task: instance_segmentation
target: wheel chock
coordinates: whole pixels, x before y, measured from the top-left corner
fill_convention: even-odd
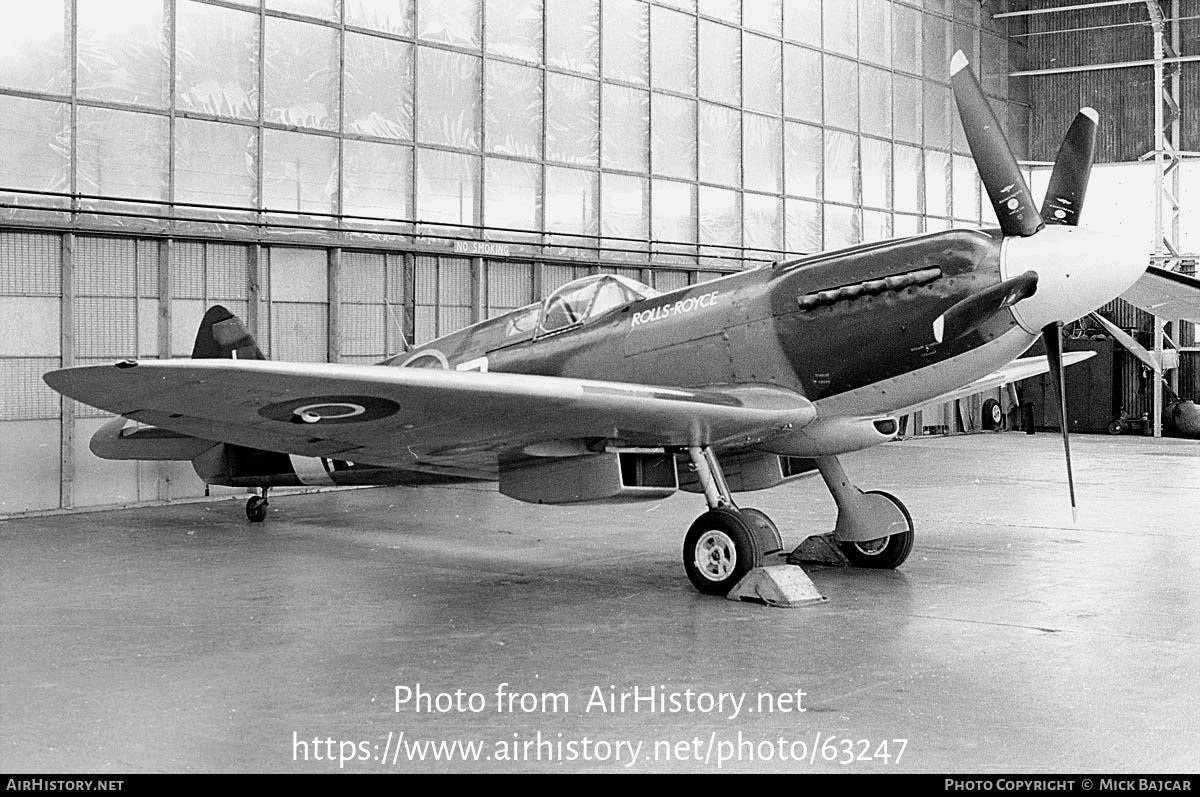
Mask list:
[[[727,594],[728,600],[757,602],[776,607],[793,608],[824,602],[826,598],[822,596],[804,570],[797,566],[784,564],[753,568]]]
[[[833,533],[809,536],[787,556],[787,562],[792,565],[809,564],[816,564],[841,567],[849,566],[850,562],[843,553]]]

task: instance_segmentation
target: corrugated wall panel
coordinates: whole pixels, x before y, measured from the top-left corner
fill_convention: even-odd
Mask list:
[[[0,358],[0,384],[3,388],[0,392],[0,421],[52,419],[60,417],[61,397],[46,385],[42,378],[43,373],[59,368],[62,361],[58,358],[34,357]],[[10,456],[9,452],[5,452],[4,456]]]
[[[437,278],[438,274],[438,258],[433,256],[418,255],[415,259],[415,301],[417,305],[435,305],[438,298]]]
[[[247,300],[249,293],[249,273],[250,253],[249,246],[208,243],[206,247],[206,266],[205,283],[208,302],[220,301],[228,306],[231,300]]]
[[[137,241],[136,248],[138,295],[143,298],[156,298],[159,294],[159,268],[161,243],[156,240],[142,239]]]
[[[438,323],[438,331],[439,337],[469,326],[472,322],[471,307],[444,307],[439,310]]]
[[[403,304],[410,288],[405,285],[404,276],[404,262],[405,256],[401,254],[388,254],[386,260],[386,290],[387,302],[395,307]]]
[[[1097,162],[1133,161],[1154,147],[1154,125],[1153,68],[1143,67],[1029,77],[1033,112],[1031,119],[1031,159],[1054,160],[1069,125],[1080,107],[1091,106],[1100,112],[1096,157]],[[1153,35],[1149,25],[1125,25],[1149,21],[1146,7],[1142,3],[1028,16],[1028,30],[1032,35],[1021,39],[1028,44],[1027,70],[1143,60],[1153,57]],[[1056,0],[1039,4],[1038,8],[1078,4],[1077,0]],[[1067,29],[1094,28],[1119,24],[1123,27],[1064,33],[1047,33]]]
[[[367,304],[382,304],[386,295],[385,288],[385,255],[381,253],[344,250],[341,259],[339,279],[339,293],[342,303]]]
[[[517,263],[498,261],[487,261],[487,308],[490,315],[524,306],[533,302],[533,269],[531,263]]]
[[[188,299],[203,299],[205,292],[205,244],[201,242],[185,242],[177,242],[173,248],[171,263],[171,293],[173,298]]]
[[[0,295],[59,295],[61,288],[61,236],[35,233],[0,233]]]
[[[1181,134],[1180,149],[1188,151],[1200,151],[1200,63],[1190,62],[1180,65],[1181,83],[1180,93],[1181,111]],[[1186,20],[1180,23],[1181,55],[1188,56],[1200,55],[1200,0],[1181,0],[1180,16]]]
[[[137,347],[136,298],[92,297],[79,296],[75,300],[75,317],[74,321],[75,351],[77,357],[120,358],[135,356]]]
[[[575,279],[586,276],[590,273],[590,269],[585,266],[548,265],[543,267],[543,295],[547,295],[563,285]]]
[[[439,304],[448,306],[469,307],[471,302],[471,260],[464,258],[443,257],[439,259],[438,288],[437,295]]]
[[[346,304],[341,309],[341,352],[347,362],[352,358],[367,358],[379,361],[384,356],[385,338],[385,310],[382,304]]]
[[[78,296],[89,296],[136,297],[137,283],[136,273],[137,253],[136,243],[133,239],[104,238],[80,236],[76,238],[74,256],[75,291]]]
[[[1180,357],[1179,380],[1179,396],[1200,401],[1200,352],[1183,352]]]
[[[437,319],[434,307],[429,306],[417,305],[415,309],[415,319],[414,344],[423,344],[438,337],[437,330]]]
[[[653,272],[653,287],[659,291],[666,292],[682,288],[688,286],[688,273],[683,271],[663,270],[657,270]]]
[[[276,302],[271,307],[271,338],[273,342],[273,360],[298,362],[326,362],[328,358],[328,306],[323,304],[291,302],[284,303]]]

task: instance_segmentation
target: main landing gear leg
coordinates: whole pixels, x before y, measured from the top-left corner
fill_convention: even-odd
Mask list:
[[[716,458],[711,449],[695,446],[687,450],[710,509],[692,524],[685,538],[683,554],[684,564],[689,580],[698,591],[707,594],[724,596],[751,570],[761,566],[764,556],[782,549],[782,541],[776,526],[765,513],[754,509],[739,509],[735,504]]]
[[[247,502],[246,507],[246,513],[250,522],[259,523],[263,522],[266,517],[268,502],[268,495],[269,487],[263,487],[259,489],[259,494],[251,497]]]
[[[818,468],[838,507],[838,517],[833,537],[846,559],[854,566],[887,569],[896,568],[909,556],[913,542],[913,522],[904,504],[890,494],[878,491],[864,492],[852,484],[837,458],[833,456],[815,458]],[[803,558],[805,543],[792,554],[796,558]]]

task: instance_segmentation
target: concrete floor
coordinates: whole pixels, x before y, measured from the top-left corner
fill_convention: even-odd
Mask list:
[[[1078,525],[1071,525],[1058,436],[1009,434],[908,440],[843,458],[859,485],[890,490],[907,502],[918,528],[910,561],[894,573],[818,568],[811,575],[829,602],[792,611],[702,597],[686,582],[680,561],[682,533],[703,507],[697,496],[681,495],[657,504],[566,508],[525,506],[485,489],[380,489],[278,497],[264,526],[246,523],[240,500],[0,521],[0,770],[29,772],[400,771],[717,771],[1098,772],[1197,772],[1200,768],[1200,464],[1196,441],[1073,437],[1080,508]],[[741,499],[770,512],[792,546],[806,529],[832,529],[834,507],[818,478]],[[591,699],[596,686],[603,695],[653,687],[678,695],[682,711],[602,711]],[[412,742],[484,742],[479,762],[409,760]],[[394,707],[397,685],[445,694],[439,705]],[[567,702],[533,701],[496,706],[499,685],[519,695],[565,694]],[[730,702],[706,712],[699,695],[724,693],[746,697],[737,717]],[[801,713],[757,701],[801,692]],[[480,695],[461,712],[450,705],[456,690]]]

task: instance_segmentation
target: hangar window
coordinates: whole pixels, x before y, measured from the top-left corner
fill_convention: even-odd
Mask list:
[[[566,284],[549,296],[543,304],[539,332],[543,335],[564,330],[583,323],[638,300],[657,295],[656,291],[641,283],[618,275],[601,274],[585,277]]]

